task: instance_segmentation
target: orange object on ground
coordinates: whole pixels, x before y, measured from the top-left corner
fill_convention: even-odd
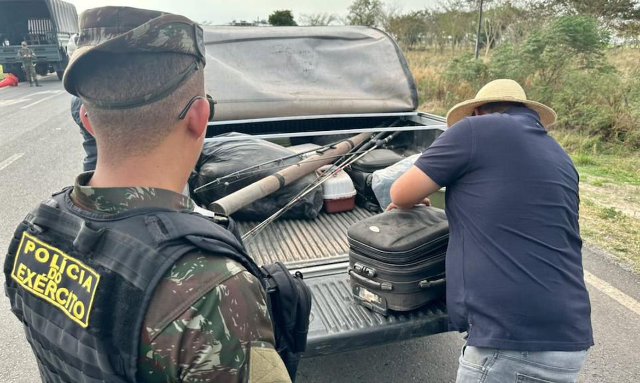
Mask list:
[[[1,81],[0,82],[0,89],[1,87],[10,86],[18,86],[19,81],[17,77],[14,75],[10,73]]]

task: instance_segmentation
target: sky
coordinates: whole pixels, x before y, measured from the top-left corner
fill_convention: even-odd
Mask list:
[[[222,25],[227,24],[234,20],[252,21],[258,19],[267,19],[269,14],[275,10],[282,9],[288,9],[293,11],[295,20],[300,19],[300,14],[322,12],[335,13],[341,16],[346,16],[348,7],[352,0],[205,0],[80,0],[65,0],[74,4],[80,14],[85,9],[109,5],[122,6],[130,6],[153,9],[180,14],[199,22],[209,21],[215,25]],[[437,0],[394,0],[386,2],[397,5],[404,12],[421,9],[437,4]]]

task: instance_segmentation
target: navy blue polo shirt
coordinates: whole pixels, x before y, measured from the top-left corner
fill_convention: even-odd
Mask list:
[[[468,345],[523,351],[583,351],[593,345],[589,296],[584,283],[578,219],[578,174],[570,158],[542,126],[536,111],[523,107],[513,107],[505,112],[466,118],[449,128],[424,153],[415,164],[437,184],[446,187],[446,211],[450,225],[450,238],[446,261],[447,283],[447,301],[451,330],[468,331]]]

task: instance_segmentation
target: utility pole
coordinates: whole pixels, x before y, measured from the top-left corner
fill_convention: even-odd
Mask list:
[[[482,20],[483,4],[483,0],[480,0],[479,5],[479,12],[478,25],[476,41],[475,54],[475,58],[477,61],[479,54],[480,34],[481,32]]]

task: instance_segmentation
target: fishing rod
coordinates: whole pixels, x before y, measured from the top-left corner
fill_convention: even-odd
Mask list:
[[[205,185],[199,187],[194,190],[195,193],[199,193],[218,188],[231,186],[235,183],[251,178],[255,173],[285,168],[286,167],[300,165],[297,163],[292,164],[283,164],[267,167],[246,172],[232,181],[228,182],[221,183],[216,180],[212,181]],[[308,163],[319,162],[324,161],[327,159],[342,159],[346,156],[350,154],[358,154],[363,152],[361,151],[355,151],[357,152],[348,153],[344,155],[328,156],[324,156],[319,159],[312,159],[305,162]],[[222,177],[218,179],[226,178]],[[218,185],[214,185],[215,182]]]
[[[335,145],[335,149],[329,149],[321,155],[314,155],[294,165],[288,167],[251,184],[213,202],[208,206],[210,210],[217,214],[230,215],[261,198],[265,197],[278,190],[294,182],[324,165],[332,162],[331,156],[336,155],[342,155],[347,153],[364,141],[368,141],[374,132],[364,132],[342,141]],[[314,164],[315,159],[324,159]]]
[[[224,180],[229,178],[238,177],[238,175],[243,174],[248,172],[252,174],[254,169],[259,169],[258,171],[268,170],[270,168],[260,169],[260,168],[271,163],[285,161],[289,159],[302,156],[302,155],[314,152],[321,154],[325,152],[326,150],[335,148],[336,144],[343,140],[316,148],[274,159],[239,170],[218,178],[204,185],[198,187],[193,191],[196,193],[206,190],[215,183],[220,183]],[[283,165],[282,167],[287,166]]]
[[[335,167],[340,166],[343,162],[348,161],[346,156],[353,155],[349,158],[352,159],[354,154],[358,154],[372,147],[378,141],[383,138],[391,132],[380,132],[371,137],[369,141],[363,141],[360,145],[356,146],[348,153],[339,160],[335,162],[331,168],[326,171],[332,171]],[[397,123],[394,123],[389,126],[393,127],[397,125]],[[382,142],[380,145],[384,145]]]
[[[394,139],[394,138],[402,132],[398,131],[393,133],[385,138],[373,139],[362,147],[369,147],[359,154],[355,154],[338,166],[334,166],[325,172],[320,176],[311,184],[297,195],[282,208],[249,231],[242,236],[242,240],[247,242],[264,230],[270,223],[274,221],[282,215],[308,194],[320,186],[329,179],[338,173],[376,149]]]
[[[231,178],[240,174],[256,169],[274,162],[280,162],[292,158],[301,156],[310,153],[315,152],[320,155],[324,154],[327,150],[334,149],[337,144],[346,141],[344,139],[323,146],[283,157],[271,160],[236,171],[219,178],[199,187],[193,190],[195,194],[205,190],[212,184],[221,182],[225,179]],[[397,121],[390,124],[384,123],[376,126],[374,129],[385,127],[391,128],[397,126],[399,122]],[[353,147],[350,152],[356,151],[368,141],[364,141]],[[214,137],[214,138],[227,141],[227,139],[231,139],[235,137]],[[267,170],[268,169],[263,169],[260,171]],[[251,138],[257,137],[255,136]]]

